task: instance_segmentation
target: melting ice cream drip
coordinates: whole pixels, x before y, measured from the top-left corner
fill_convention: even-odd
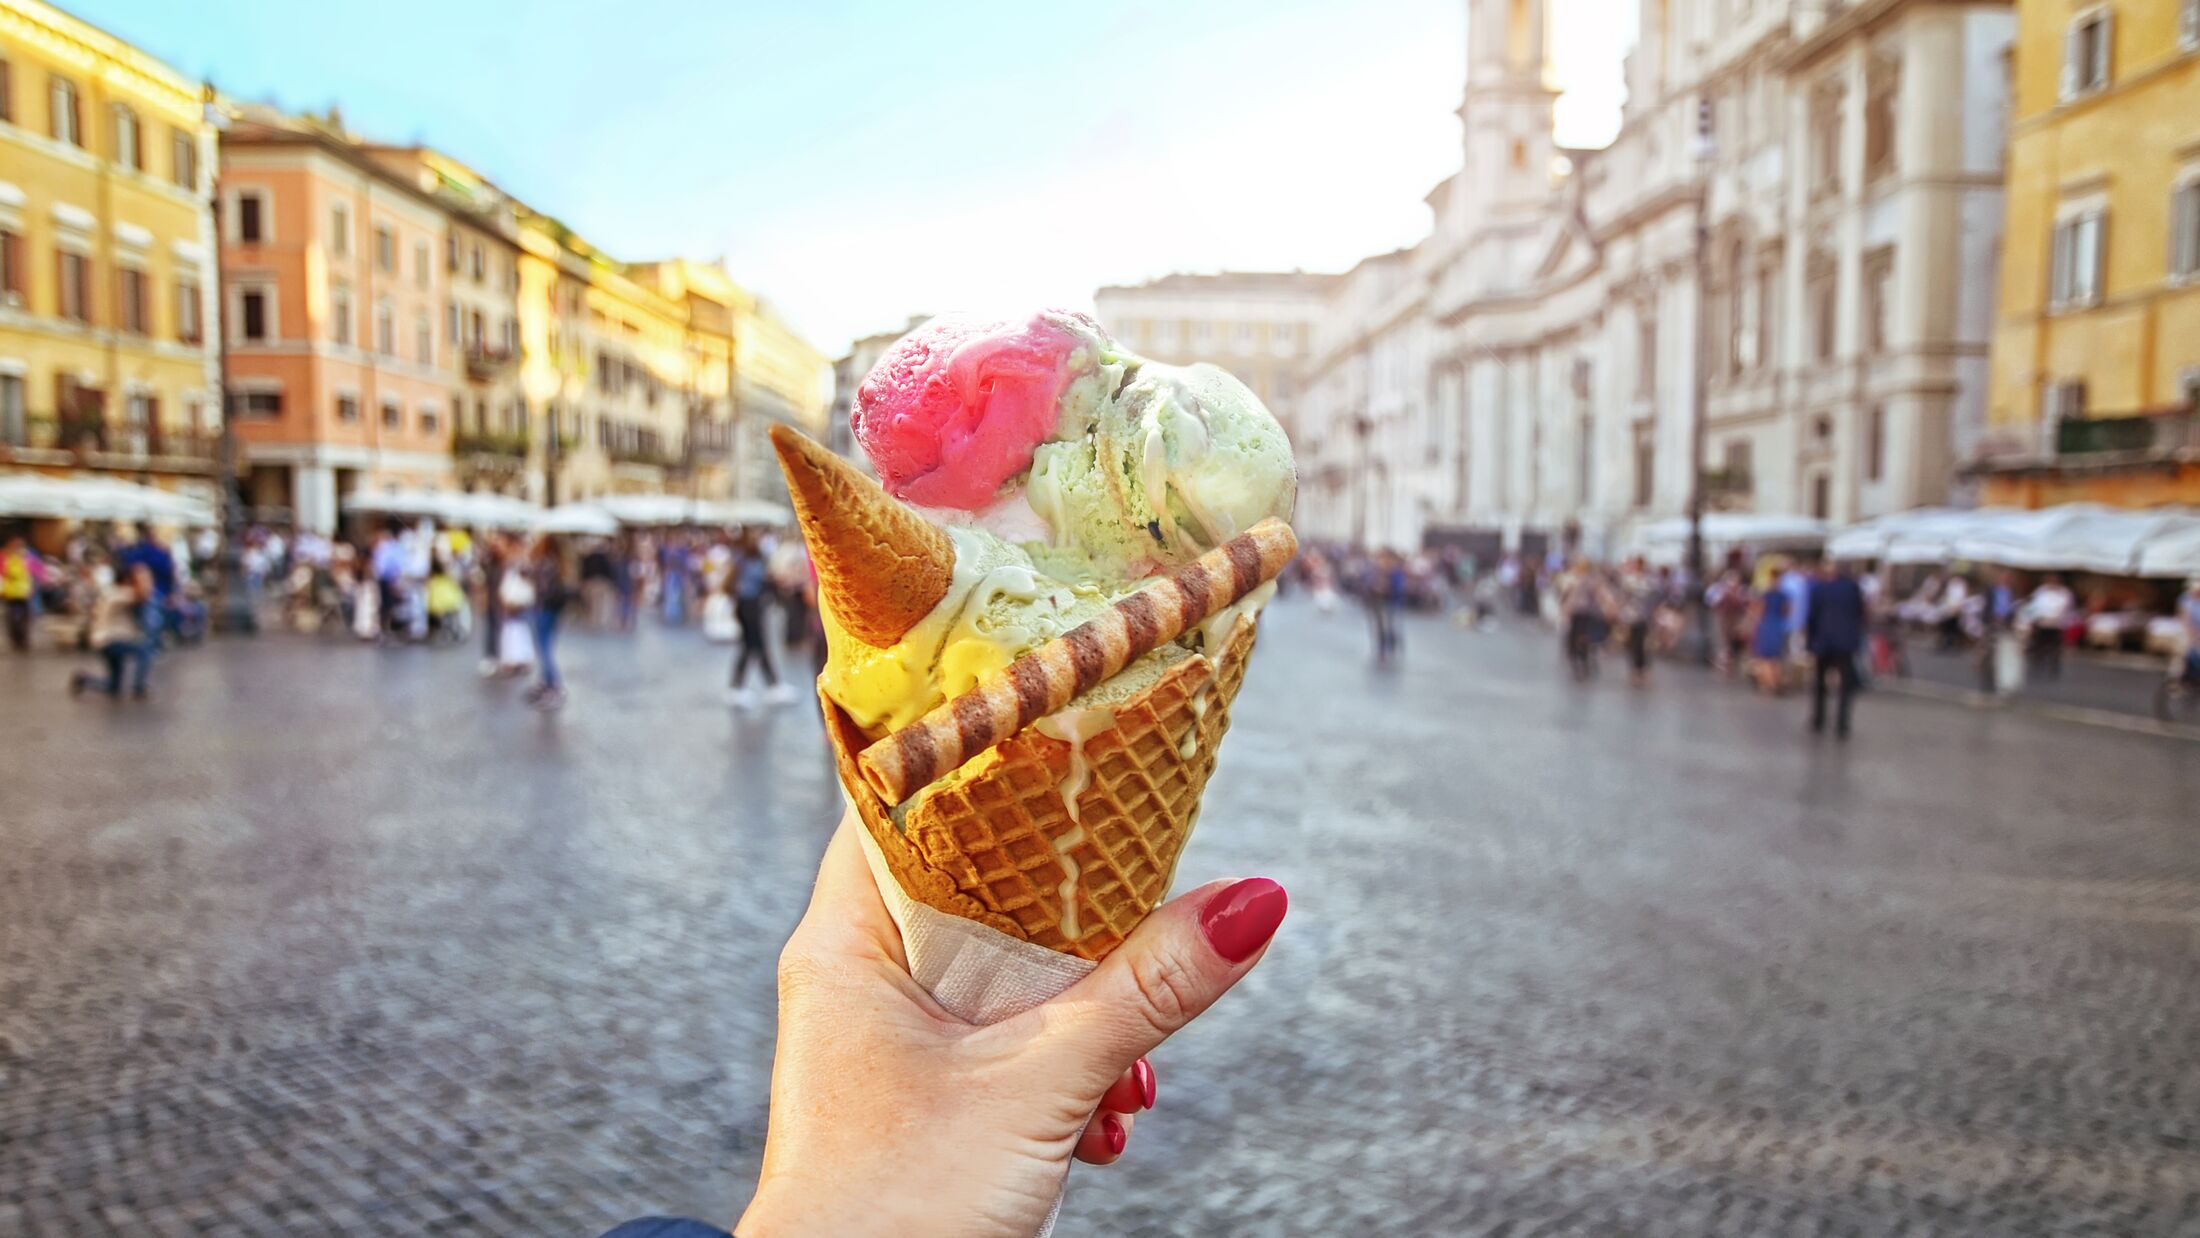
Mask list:
[[[1066,875],[1056,890],[1063,910],[1057,926],[1066,938],[1075,942],[1082,934],[1077,902],[1081,887],[1081,866],[1072,851],[1086,839],[1080,819],[1079,799],[1091,782],[1091,771],[1085,756],[1085,742],[1115,725],[1115,714],[1107,709],[1067,709],[1035,722],[1038,732],[1069,745],[1069,765],[1057,788],[1073,827],[1053,840],[1053,849]]]

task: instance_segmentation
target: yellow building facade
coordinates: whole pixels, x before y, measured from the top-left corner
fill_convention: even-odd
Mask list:
[[[211,498],[220,418],[215,252],[210,190],[216,151],[199,84],[120,40],[39,0],[0,0],[0,469],[115,475]]]
[[[1973,468],[1983,477],[1985,502],[2027,506],[2086,500],[2126,506],[2200,502],[2200,0],[2020,0],[2006,200],[2006,230],[1993,350],[1987,434]]]

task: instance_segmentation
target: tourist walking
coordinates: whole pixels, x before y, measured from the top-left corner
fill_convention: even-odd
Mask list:
[[[1856,660],[1866,635],[1866,608],[1863,592],[1854,577],[1841,565],[1829,560],[1821,566],[1818,579],[1811,584],[1805,614],[1805,644],[1813,660],[1813,685],[1811,727],[1814,734],[1824,732],[1829,676],[1838,680],[1838,700],[1835,724],[1835,737],[1846,740],[1850,733],[1852,705],[1857,686]]]
[[[72,675],[69,686],[72,697],[94,689],[119,700],[124,688],[125,674],[128,670],[128,689],[132,699],[144,699],[148,694],[150,666],[161,627],[153,572],[144,562],[137,562],[120,581],[104,566],[94,570],[98,592],[91,611],[88,642],[106,663],[105,679],[80,670]]]
[[[1759,689],[1776,697],[1785,691],[1791,614],[1791,594],[1779,586],[1779,564],[1772,564],[1763,573],[1763,582],[1757,590],[1756,618],[1751,647],[1753,676]]]
[[[44,563],[21,535],[12,535],[0,547],[0,609],[4,609],[5,628],[8,643],[16,652],[27,652],[30,648],[32,624],[38,592],[48,584],[48,573]]]
[[[1638,556],[1628,561],[1621,574],[1618,587],[1621,619],[1624,629],[1631,684],[1638,687],[1645,686],[1649,678],[1651,629],[1666,586],[1650,574],[1643,559]]]
[[[736,704],[752,708],[760,697],[744,685],[751,665],[758,666],[768,687],[763,699],[775,704],[790,703],[796,698],[792,690],[781,682],[770,656],[766,609],[770,584],[768,565],[754,536],[744,539],[734,570],[734,608],[740,627],[740,650],[733,667],[728,690]]]
[[[2032,666],[2046,678],[2060,679],[2064,649],[2071,616],[2077,600],[2060,575],[2049,575],[2024,602],[2019,610],[2019,623],[2029,634],[2027,646]]]
[[[525,697],[532,706],[545,711],[558,709],[565,702],[566,694],[555,658],[555,646],[562,613],[569,599],[570,591],[560,549],[550,537],[537,537],[527,572],[534,597],[529,629],[533,642],[538,681]]]
[[[1396,553],[1386,549],[1374,554],[1364,586],[1363,601],[1369,612],[1375,645],[1375,661],[1378,666],[1389,666],[1400,656],[1402,649],[1400,622],[1408,590],[1408,580],[1404,560]]]
[[[1564,653],[1575,682],[1585,682],[1594,676],[1596,669],[1596,651],[1603,638],[1605,625],[1608,621],[1608,609],[1601,584],[1586,562],[1577,558],[1554,581]]]

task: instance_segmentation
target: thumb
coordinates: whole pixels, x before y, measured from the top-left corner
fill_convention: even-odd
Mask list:
[[[1029,1030],[1046,1045],[1047,1066],[1075,1090],[1097,1096],[1131,1065],[1208,1008],[1256,964],[1283,919],[1289,902],[1283,887],[1266,877],[1213,882],[1158,908],[1090,974],[1057,997],[1026,1014],[1037,1024]]]

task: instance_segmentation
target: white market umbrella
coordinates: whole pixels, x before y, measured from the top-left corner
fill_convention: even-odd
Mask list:
[[[2200,577],[2200,520],[2192,526],[2166,532],[2149,539],[2139,549],[2136,574],[2147,577]]]
[[[546,515],[545,509],[526,500],[490,493],[462,493],[451,496],[441,514],[446,523],[480,528],[519,529],[531,527]]]
[[[601,536],[613,536],[619,532],[621,525],[619,520],[597,505],[589,503],[576,503],[559,506],[544,513],[531,525],[534,532],[549,534],[571,534]]]
[[[441,516],[449,501],[449,492],[420,489],[392,489],[380,491],[362,491],[353,493],[344,500],[344,507],[347,511],[380,513],[390,515]]]
[[[760,499],[732,499],[728,500],[699,500],[694,505],[694,519],[698,524],[729,526],[753,525],[758,526],[785,527],[793,524],[792,512],[783,505]]]
[[[2155,539],[2176,537],[2200,524],[2200,517],[2183,509],[2132,510],[2107,508],[2096,504],[2071,504],[2009,515],[1990,528],[1978,529],[1954,540],[1956,557],[2033,571],[2087,571],[2115,575],[2139,574],[2142,550]]]
[[[114,478],[55,478],[26,474],[0,478],[0,515],[96,520],[139,521],[211,526],[218,519],[212,505],[193,498]]]

